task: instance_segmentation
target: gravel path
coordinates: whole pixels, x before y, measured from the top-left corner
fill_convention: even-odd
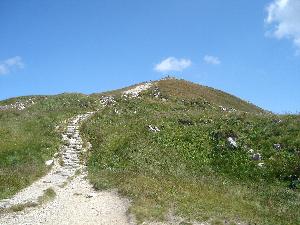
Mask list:
[[[20,204],[39,203],[39,199],[47,189],[51,188],[55,191],[56,195],[53,200],[36,207],[28,207],[19,212],[0,214],[0,225],[13,225],[17,224],[28,225],[38,225],[36,224],[50,225],[130,225],[135,224],[134,219],[130,216],[127,213],[130,202],[126,199],[119,197],[115,191],[95,191],[86,179],[87,174],[85,166],[80,161],[80,154],[87,150],[82,147],[83,143],[79,131],[79,127],[81,122],[94,113],[90,112],[72,118],[69,123],[66,131],[62,136],[64,143],[59,154],[62,162],[61,164],[59,158],[55,158],[46,162],[48,164],[52,164],[52,169],[48,174],[21,191],[11,198],[0,201],[0,211]],[[153,83],[146,83],[124,92],[122,96],[128,96],[132,98],[138,97],[141,92],[150,88]],[[113,97],[107,97],[102,100],[101,104],[105,107],[107,104],[115,102]]]
[[[84,177],[84,175],[79,175],[74,178],[67,186],[56,191],[57,196],[54,200],[36,208],[28,208],[21,212],[8,214],[0,218],[0,224],[14,225],[18,224],[27,225],[36,225],[38,224],[53,225],[112,225],[131,224],[126,213],[129,205],[128,201],[119,197],[115,192],[95,192]]]
[[[142,84],[135,87],[129,90],[123,92],[123,96],[127,97],[128,96],[132,98],[135,98],[139,96],[139,95],[142,91],[146,91],[147,90],[153,86],[153,83],[149,82]]]
[[[54,159],[52,169],[48,174],[21,191],[11,198],[0,201],[0,209],[9,208],[18,204],[38,203],[40,198],[48,188],[54,189],[56,196],[54,200],[37,207],[32,207],[26,208],[22,211],[13,213],[7,213],[0,215],[0,224],[15,225],[15,224],[30,225],[40,224],[53,225],[75,225],[79,224],[92,225],[108,225],[133,224],[126,213],[129,206],[129,201],[121,198],[113,191],[108,192],[104,191],[100,192],[96,192],[91,186],[86,179],[86,168],[81,163],[79,159],[81,152],[85,151],[82,146],[82,140],[80,136],[79,129],[80,122],[86,119],[93,113],[92,112],[74,117],[67,126],[67,131],[62,135],[65,143],[62,147],[60,152],[63,163],[59,163],[59,159]]]

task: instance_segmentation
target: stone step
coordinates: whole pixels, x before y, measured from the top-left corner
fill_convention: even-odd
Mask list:
[[[63,159],[64,163],[69,162],[74,162],[78,163],[81,161],[77,158],[65,158]]]
[[[71,151],[73,152],[68,151],[70,152],[65,152],[64,151],[63,156],[73,157],[77,157],[77,153],[74,151],[75,152]]]
[[[71,158],[64,160],[64,162],[79,162],[80,161],[79,158]]]
[[[78,167],[81,165],[74,163],[65,163],[64,167],[68,166],[67,167],[69,166],[70,167]]]
[[[69,141],[69,145],[80,145],[84,142],[74,139],[70,140],[69,138],[68,143]]]
[[[76,155],[66,155],[62,157],[65,159],[63,160],[73,159],[71,160],[75,159],[78,159],[78,156]]]
[[[69,149],[65,149],[64,153],[76,153],[76,148],[67,148]]]
[[[69,161],[64,161],[64,165],[71,165],[76,164],[80,164],[80,161],[76,161],[68,160]]]
[[[67,153],[63,153],[63,157],[78,157],[78,154],[75,152],[65,152]]]

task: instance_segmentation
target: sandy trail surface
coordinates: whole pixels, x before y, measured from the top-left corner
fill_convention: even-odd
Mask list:
[[[109,192],[103,191],[99,192],[95,192],[83,175],[77,176],[63,188],[56,191],[57,195],[54,200],[39,207],[27,208],[22,212],[6,214],[0,218],[0,224],[17,225],[15,224],[32,225],[40,224],[51,225],[80,225],[84,224],[89,225],[110,225],[131,224],[130,219],[126,214],[129,204],[128,200],[120,198],[116,193],[111,191]]]
[[[129,200],[122,198],[114,191],[95,191],[86,179],[87,175],[86,168],[80,160],[80,154],[86,151],[83,147],[83,143],[79,131],[80,123],[93,114],[93,111],[85,114],[79,115],[71,119],[64,134],[61,135],[65,144],[61,147],[60,154],[60,160],[64,161],[60,164],[59,159],[53,159],[52,169],[48,174],[21,191],[11,198],[0,201],[0,209],[6,209],[20,204],[35,203],[39,203],[39,199],[47,189],[51,188],[55,191],[56,195],[54,199],[36,207],[28,207],[21,211],[0,214],[0,225],[35,225],[39,224],[52,225],[131,225],[135,224],[134,218],[127,214],[130,204]],[[135,98],[139,96],[140,92],[147,90],[152,86],[152,83],[144,83],[124,92],[122,96],[127,97]],[[101,104],[105,107],[110,102],[116,102],[112,97],[106,97]],[[178,221],[169,223],[157,223],[161,225],[172,224],[179,224]],[[155,224],[155,223],[149,223],[146,222],[142,224]]]
[[[108,225],[133,224],[127,214],[127,211],[130,204],[128,200],[119,197],[115,191],[103,191],[99,192],[94,190],[86,178],[86,168],[80,160],[80,154],[85,151],[79,131],[80,123],[94,113],[90,112],[85,114],[79,115],[71,119],[67,127],[66,131],[62,136],[65,143],[61,148],[60,153],[61,159],[64,163],[59,163],[59,159],[54,159],[52,169],[48,174],[21,191],[11,198],[0,201],[0,209],[8,209],[17,205],[32,203],[39,203],[39,199],[44,193],[49,188],[55,191],[56,195],[54,199],[36,207],[28,207],[19,212],[5,213],[0,214],[0,224],[6,225],[34,225],[38,224],[55,225],[95,225]]]

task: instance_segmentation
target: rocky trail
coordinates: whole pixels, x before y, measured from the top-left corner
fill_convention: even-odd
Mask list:
[[[103,191],[99,192],[95,191],[86,179],[87,171],[80,159],[80,154],[88,150],[83,147],[83,142],[80,135],[79,130],[80,123],[94,113],[89,111],[88,113],[77,116],[71,119],[63,136],[64,145],[61,148],[59,155],[61,156],[45,162],[52,166],[51,171],[46,175],[28,187],[24,189],[11,198],[0,201],[0,209],[3,213],[0,216],[0,224],[21,224],[25,225],[44,224],[58,224],[62,225],[89,224],[104,224],[108,225],[119,224],[131,224],[130,219],[126,213],[129,205],[129,201],[121,198],[113,191]],[[45,203],[41,202],[47,190],[51,190],[55,192],[54,199]],[[24,207],[24,209],[17,212],[12,212],[15,210],[9,210],[18,207]],[[34,205],[36,207],[25,207]]]
[[[17,224],[28,225],[35,225],[39,224],[52,225],[115,225],[126,225],[135,224],[134,219],[131,215],[128,215],[128,210],[130,203],[128,199],[121,198],[116,191],[95,191],[89,183],[87,179],[87,174],[86,167],[79,157],[87,151],[87,147],[83,147],[83,141],[80,135],[79,128],[81,122],[89,118],[94,112],[87,112],[86,114],[78,115],[71,119],[68,124],[65,133],[62,134],[63,144],[59,153],[56,153],[53,159],[46,161],[47,165],[52,167],[49,173],[18,193],[10,199],[5,199],[0,201],[0,225],[13,225]],[[139,97],[140,93],[150,88],[154,84],[150,83],[145,83],[123,92],[123,97],[135,98]],[[110,104],[114,104],[116,100],[111,96],[101,98],[100,102],[104,108]],[[56,193],[54,198],[45,202],[41,201],[48,189]],[[23,209],[20,211],[11,210],[19,206]]]

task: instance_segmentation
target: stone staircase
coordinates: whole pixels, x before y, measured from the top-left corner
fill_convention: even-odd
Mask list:
[[[59,157],[52,160],[47,160],[51,162],[52,167],[49,173],[32,184],[28,187],[20,191],[16,195],[9,199],[4,199],[0,201],[0,209],[10,208],[11,207],[18,204],[38,203],[39,197],[43,196],[45,190],[49,188],[56,190],[63,187],[69,180],[72,177],[77,173],[75,172],[79,170],[83,171],[85,167],[80,160],[80,154],[88,149],[83,149],[83,143],[82,139],[80,135],[79,129],[81,122],[85,120],[91,116],[94,112],[87,112],[87,113],[75,116],[76,117],[72,118],[67,126],[65,133],[62,134],[62,138],[64,143],[60,149]]]

